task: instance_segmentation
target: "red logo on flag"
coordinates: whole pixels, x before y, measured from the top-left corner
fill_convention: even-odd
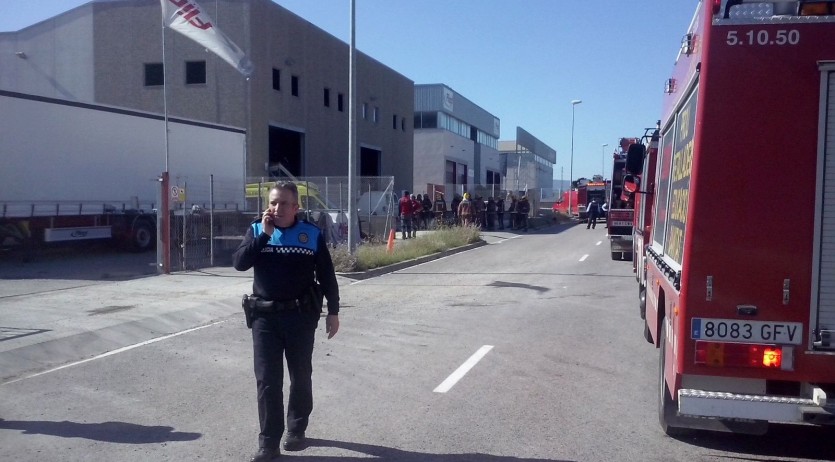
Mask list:
[[[176,14],[183,17],[183,20],[202,30],[206,30],[213,27],[211,22],[202,20],[198,17],[200,14],[199,6],[189,0],[167,0],[179,9]]]

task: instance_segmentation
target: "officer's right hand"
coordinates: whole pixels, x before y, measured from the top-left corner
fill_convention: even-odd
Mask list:
[[[263,232],[271,236],[275,232],[275,227],[273,219],[273,211],[269,208],[262,214],[262,228]]]

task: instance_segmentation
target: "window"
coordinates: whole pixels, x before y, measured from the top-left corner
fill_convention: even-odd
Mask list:
[[[323,96],[324,104],[325,107],[330,107],[330,89],[328,88],[324,88]]]
[[[280,91],[281,87],[280,82],[281,72],[279,69],[273,68],[272,71],[272,88],[277,91]]]
[[[393,115],[392,118],[392,125],[393,129],[397,130],[397,115]]]
[[[501,183],[501,174],[497,172],[491,170],[487,170],[486,175],[486,184],[491,185],[500,185]]]
[[[338,111],[343,112],[344,112],[344,96],[342,93],[338,93],[337,98],[337,103]]]
[[[294,75],[291,78],[291,92],[293,96],[299,96],[299,77]]]
[[[144,66],[144,86],[160,86],[164,84],[164,69],[162,63],[146,63]]]
[[[405,124],[405,118],[401,118],[401,131],[405,132],[406,129]]]
[[[415,128],[438,128],[437,113],[435,112],[420,112],[415,114],[414,120],[414,124]]]
[[[464,185],[466,189],[467,182],[468,165],[448,160],[445,163],[445,181],[447,184],[458,185]]]
[[[448,160],[445,163],[445,184],[455,184],[455,179],[456,163],[452,161]]]
[[[186,85],[195,84],[206,84],[206,61],[186,61]]]
[[[376,106],[375,105],[372,115],[372,120],[374,124],[377,124],[379,121],[380,108]]]
[[[367,103],[363,103],[362,108],[362,118],[363,120],[367,120],[368,118],[368,105]]]

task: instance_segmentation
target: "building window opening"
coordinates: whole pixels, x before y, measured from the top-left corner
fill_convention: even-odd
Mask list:
[[[382,162],[382,153],[380,150],[364,147],[360,147],[360,165],[359,172],[360,176],[364,176],[377,177],[382,175],[382,170],[381,166]]]
[[[305,173],[303,168],[304,162],[304,133],[272,126],[269,126],[268,159],[267,169],[270,177],[277,177],[283,175],[281,170],[279,164],[294,176],[301,176]]]
[[[206,61],[186,61],[186,85],[199,84],[206,84]]]
[[[146,63],[144,66],[144,78],[145,86],[160,86],[164,84],[164,69],[162,63]]]
[[[339,112],[344,112],[344,96],[342,93],[338,93],[337,98],[337,107]]]
[[[330,107],[330,89],[328,88],[324,88],[323,96],[324,102],[324,106],[326,107]]]
[[[279,69],[273,68],[272,71],[272,88],[277,91],[280,91],[281,87],[280,82],[281,72]]]
[[[295,75],[291,77],[291,92],[293,96],[299,96],[299,77]]]

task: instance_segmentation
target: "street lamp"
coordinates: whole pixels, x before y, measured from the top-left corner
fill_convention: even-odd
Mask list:
[[[568,211],[569,217],[572,216],[572,194],[573,190],[572,186],[573,182],[573,164],[574,142],[574,134],[575,106],[583,102],[580,100],[571,100],[572,108],[572,114],[571,137],[571,152],[570,163],[569,192]]]
[[[601,176],[604,177],[604,181],[605,179],[605,148],[609,145],[607,144],[602,144],[602,157]]]

